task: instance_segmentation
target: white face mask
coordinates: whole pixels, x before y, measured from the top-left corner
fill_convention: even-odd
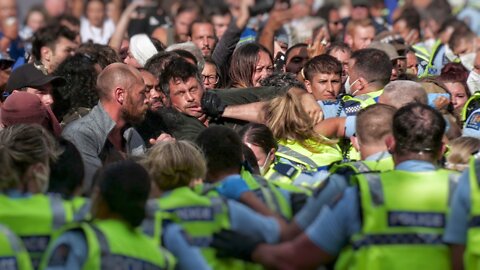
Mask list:
[[[468,53],[460,55],[460,59],[462,64],[463,65],[470,71],[472,71],[474,67],[474,65],[476,54],[475,52],[470,52],[472,53]]]
[[[263,175],[268,171],[269,166],[268,162],[269,164],[270,156],[271,156],[271,152],[268,152],[268,153],[265,160],[263,164],[259,169],[260,169],[260,174]]]
[[[353,86],[359,79],[355,80],[354,82],[350,84],[350,77],[348,76],[344,86],[345,88],[345,90],[346,94],[355,95],[358,90],[355,90],[352,94],[352,89],[351,89]]]
[[[470,92],[472,95],[477,91],[480,91],[480,74],[472,70],[469,75],[467,80],[467,84]]]

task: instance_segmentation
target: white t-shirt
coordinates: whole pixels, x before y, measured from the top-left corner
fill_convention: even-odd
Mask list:
[[[108,44],[109,40],[113,34],[115,30],[115,26],[112,20],[108,19],[104,21],[103,25],[101,28],[91,25],[89,21],[85,17],[81,17],[81,26],[80,31],[81,39],[82,43],[89,42],[87,41],[91,40],[95,43],[106,45]]]

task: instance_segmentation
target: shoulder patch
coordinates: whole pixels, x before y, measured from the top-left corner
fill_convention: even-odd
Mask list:
[[[283,175],[289,178],[292,178],[299,170],[299,169],[292,165],[283,163],[276,163],[273,168],[274,170]]]
[[[465,128],[477,130],[477,131],[480,130],[480,112],[476,112],[471,115],[466,124]]]

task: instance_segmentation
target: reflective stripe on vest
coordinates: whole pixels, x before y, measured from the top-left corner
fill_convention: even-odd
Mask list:
[[[408,234],[384,234],[366,235],[359,240],[353,242],[351,247],[355,250],[365,247],[373,245],[409,245],[413,244],[418,245],[443,245],[442,236],[441,234],[428,234],[414,233]]]
[[[21,240],[8,228],[0,224],[0,269],[11,270],[31,270],[32,268],[31,261],[26,250],[23,246]]]
[[[333,163],[343,159],[341,151],[337,145],[330,145],[308,140],[304,143],[315,150],[309,149],[298,142],[290,140],[280,140],[278,143],[279,147],[277,152],[275,154],[277,158],[284,158],[297,167],[308,173],[311,172],[316,172],[320,170],[325,170]]]
[[[101,252],[101,264],[100,269],[119,269],[118,267],[122,266],[125,269],[132,269],[131,266],[135,269],[155,270],[170,269],[169,260],[164,260],[165,264],[163,267],[158,266],[150,262],[143,260],[134,258],[130,258],[126,256],[114,254],[111,251],[106,236],[95,226],[91,226],[92,229],[97,239]],[[130,267],[127,266],[130,264]]]
[[[111,220],[99,220],[95,221],[91,224],[87,223],[81,223],[80,227],[85,234],[88,246],[88,257],[83,266],[84,270],[91,269],[143,269],[147,270],[174,269],[175,258],[166,250],[156,245],[154,241],[135,229],[131,228],[122,221],[109,219]]]
[[[54,231],[65,225],[67,221],[66,217],[72,217],[71,211],[67,214],[64,201],[57,194],[49,195],[36,194],[29,197],[25,197],[12,199],[4,195],[0,195],[0,204],[4,204],[0,212],[0,222],[12,229],[22,240],[26,249],[28,252],[34,268],[38,268],[42,254],[47,248],[51,236]]]
[[[230,214],[228,206],[223,198],[219,196],[218,192],[209,192],[207,197],[199,194],[187,187],[181,187],[172,190],[158,199],[151,200],[152,205],[148,209],[148,217],[156,216],[155,223],[155,238],[156,242],[160,236],[157,228],[161,228],[170,222],[177,224],[183,229],[188,236],[186,240],[192,245],[198,247],[209,265],[213,269],[248,269],[245,262],[239,260],[227,258],[217,258],[215,250],[209,246],[212,240],[213,234],[221,230],[230,228]],[[154,215],[152,210],[161,215]]]
[[[289,160],[293,160],[301,165],[308,165],[304,167],[306,168],[304,169],[310,170],[314,170],[318,167],[316,163],[310,158],[304,155],[303,155],[296,151],[284,145],[280,144],[278,146],[278,150],[276,153],[277,156],[285,158]]]
[[[362,230],[350,238],[350,247],[343,250],[336,264],[336,269],[387,269],[391,270],[404,269],[450,269],[451,262],[448,247],[441,241],[448,211],[448,195],[450,187],[450,177],[451,171],[441,169],[434,171],[415,172],[399,171],[399,170],[380,173],[369,173],[357,175],[361,208]]]
[[[289,202],[287,202],[285,198],[278,189],[277,187],[270,183],[264,178],[258,175],[253,175],[248,171],[242,168],[241,175],[247,184],[250,190],[259,198],[265,203],[268,208],[275,212],[280,214],[287,219],[289,219],[292,217],[291,206]]]

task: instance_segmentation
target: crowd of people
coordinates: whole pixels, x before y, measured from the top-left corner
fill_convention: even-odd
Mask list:
[[[0,269],[444,269],[479,269],[480,263],[480,4],[474,0],[286,0],[107,0],[1,0],[0,13]]]

